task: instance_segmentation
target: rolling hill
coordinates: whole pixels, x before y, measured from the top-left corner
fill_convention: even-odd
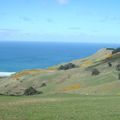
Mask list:
[[[104,48],[100,50],[96,53],[95,54],[83,59],[71,61],[71,63],[76,65],[77,67],[72,69],[64,70],[58,70],[59,65],[51,67],[47,69],[39,69],[22,71],[11,76],[6,78],[0,78],[0,94],[3,95],[23,95],[26,89],[30,88],[31,87],[38,91],[42,94],[48,95],[49,94],[66,93],[70,93],[90,95],[119,95],[120,93],[120,88],[119,71],[116,70],[116,66],[119,64],[120,58],[120,53],[118,52],[114,54],[111,54],[113,50]],[[99,73],[98,75],[92,75],[92,73],[94,69],[98,69]],[[64,65],[68,63],[66,63],[61,64]],[[108,66],[110,62],[111,66]]]

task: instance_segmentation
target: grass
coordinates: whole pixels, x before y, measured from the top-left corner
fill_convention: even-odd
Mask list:
[[[20,97],[0,96],[0,120],[119,120],[120,118],[120,106],[119,102],[120,100],[120,96],[87,96],[68,94],[55,94],[57,95],[40,96]]]
[[[7,92],[14,93],[19,92],[23,90],[23,88],[27,88],[33,86],[38,90],[42,91],[44,94],[33,96],[0,96],[0,120],[119,120],[120,118],[120,80],[118,80],[118,73],[115,68],[116,64],[118,64],[119,58],[117,58],[114,62],[112,67],[110,68],[107,63],[98,64],[93,66],[89,67],[89,69],[78,68],[65,71],[60,71],[48,70],[43,72],[38,70],[37,73],[33,70],[26,73],[26,71],[18,74],[19,80],[15,80],[11,77],[10,79],[6,78],[7,79],[0,79],[0,92],[6,93]],[[91,76],[91,71],[94,67],[100,70],[100,75],[96,76]],[[42,82],[46,82],[46,87],[40,87]],[[90,60],[95,59],[94,62],[97,57],[91,57]],[[86,63],[90,65],[90,62]]]

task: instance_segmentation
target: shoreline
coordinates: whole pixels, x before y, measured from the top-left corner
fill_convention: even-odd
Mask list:
[[[12,76],[10,75],[17,73],[15,72],[0,72],[0,77],[7,77]]]

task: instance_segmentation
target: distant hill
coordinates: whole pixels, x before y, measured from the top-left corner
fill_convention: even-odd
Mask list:
[[[45,94],[64,93],[70,93],[92,95],[97,94],[103,94],[101,95],[108,94],[119,95],[120,93],[120,82],[119,78],[120,70],[119,72],[116,68],[120,61],[120,52],[117,52],[113,54],[114,49],[109,49],[105,48],[100,50],[96,53],[91,56],[78,60],[76,60],[69,62],[77,66],[71,69],[63,70],[59,70],[60,65],[51,67],[47,69],[28,70],[20,72],[15,74],[10,77],[4,78],[0,78],[0,94],[9,95],[23,95],[26,90],[32,87],[32,90],[37,91],[41,94]],[[94,70],[99,70],[99,74],[95,75],[91,73],[96,71]],[[64,63],[63,66],[69,63]]]

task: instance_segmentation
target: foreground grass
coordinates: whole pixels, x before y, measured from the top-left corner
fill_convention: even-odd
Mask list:
[[[21,97],[14,97],[4,96],[0,96],[0,120],[119,120],[120,118],[120,96],[86,96],[72,95],[68,95],[62,94],[60,95],[39,96]]]

